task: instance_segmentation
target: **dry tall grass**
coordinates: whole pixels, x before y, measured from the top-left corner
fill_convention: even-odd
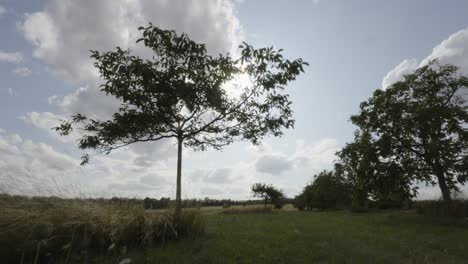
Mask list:
[[[0,258],[2,263],[50,263],[58,260],[66,262],[73,256],[79,255],[86,259],[89,255],[98,254],[114,254],[132,247],[143,247],[152,246],[185,236],[201,234],[204,230],[204,222],[195,211],[184,212],[177,218],[173,211],[159,212],[146,211],[141,207],[117,204],[110,201],[99,201],[75,199],[45,198],[30,198],[1,195],[0,200]]]

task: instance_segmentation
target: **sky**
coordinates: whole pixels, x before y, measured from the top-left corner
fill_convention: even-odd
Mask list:
[[[76,136],[62,137],[50,129],[75,112],[88,113],[98,118],[108,118],[118,107],[114,101],[100,92],[98,86],[102,81],[93,66],[89,50],[109,51],[118,46],[129,49],[142,56],[148,56],[147,50],[134,42],[139,37],[137,28],[150,22],[160,27],[187,33],[195,41],[206,44],[209,52],[238,54],[237,46],[244,41],[257,47],[270,46],[284,49],[285,57],[302,58],[310,64],[305,74],[286,87],[292,98],[296,126],[280,138],[267,138],[259,147],[238,141],[220,151],[195,152],[185,148],[183,155],[182,198],[213,198],[250,199],[250,185],[256,182],[270,183],[280,188],[290,197],[297,195],[318,171],[332,168],[336,152],[353,138],[354,127],[348,118],[359,111],[359,103],[369,98],[376,89],[382,89],[433,58],[459,66],[462,73],[468,73],[468,0],[439,1],[429,0],[304,0],[300,1],[272,0],[103,0],[28,0],[22,1],[0,0],[0,191],[17,194],[92,197],[98,196],[159,197],[175,197],[176,147],[172,141],[136,144],[107,155],[93,155],[89,165],[79,166],[81,153],[76,147]],[[440,197],[439,188],[421,185],[419,199]]]

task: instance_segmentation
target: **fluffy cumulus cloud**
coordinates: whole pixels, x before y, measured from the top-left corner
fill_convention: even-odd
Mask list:
[[[429,55],[420,62],[416,59],[408,59],[404,60],[387,74],[382,81],[382,89],[387,87],[395,82],[402,80],[404,74],[410,73],[419,67],[425,65],[430,61],[437,58],[441,64],[452,64],[460,67],[460,71],[465,74],[468,74],[468,27],[451,35],[445,40],[435,47]]]
[[[138,197],[151,196],[156,197],[171,196],[173,191],[172,172],[156,166],[143,168],[134,163],[124,162],[132,159],[132,153],[123,151],[112,156],[96,156],[94,162],[85,167],[79,167],[79,159],[71,155],[61,152],[47,144],[24,139],[18,135],[0,129],[0,152],[2,156],[0,163],[0,191],[13,194],[44,195],[53,195],[65,197],[74,197],[101,196],[108,197],[116,195]]]
[[[445,40],[434,48],[431,54],[420,63],[423,64],[427,64],[431,60],[438,59],[440,63],[445,64],[453,64],[459,67],[464,74],[468,74],[468,27],[455,33],[451,35]]]
[[[259,152],[261,153],[255,164],[257,172],[270,174],[273,175],[278,175],[283,174],[291,170],[301,168],[306,168],[313,171],[329,168],[332,166],[333,162],[336,158],[335,154],[339,149],[338,142],[334,139],[330,138],[326,138],[312,144],[308,145],[302,140],[297,140],[295,151],[290,155],[286,155],[282,153],[273,152],[270,147],[265,147]]]
[[[382,88],[386,88],[392,84],[399,81],[403,80],[403,76],[406,74],[410,73],[416,69],[417,69],[419,64],[417,60],[415,59],[405,59],[398,65],[389,72],[387,74],[384,78],[382,82]]]
[[[69,174],[74,166],[74,160],[71,158],[56,151],[48,145],[41,143],[36,143],[29,140],[25,140],[16,134],[10,134],[0,129],[0,152],[2,155],[0,162],[0,191],[4,192],[15,193],[41,194],[45,189],[45,187],[53,182],[52,178],[65,174]]]
[[[0,63],[15,63],[15,64],[19,63],[23,60],[23,56],[22,53],[18,52],[8,52],[0,50]]]
[[[259,158],[256,163],[256,170],[259,172],[267,173],[272,174],[280,174],[291,169],[294,165],[294,159],[288,159],[287,156],[278,154],[267,154],[269,155],[264,155]]]
[[[87,114],[94,118],[107,118],[117,109],[119,102],[99,91],[101,81],[90,57],[89,49],[103,51],[113,50],[117,46],[130,49],[137,54],[144,57],[151,57],[151,51],[134,42],[141,36],[137,28],[150,22],[161,27],[187,33],[196,41],[206,44],[209,52],[216,54],[220,52],[232,52],[242,38],[242,30],[236,14],[236,2],[228,0],[213,0],[201,1],[179,0],[175,1],[159,0],[114,0],[92,1],[58,0],[47,0],[42,10],[25,15],[18,24],[18,29],[33,47],[33,57],[42,61],[52,73],[69,81],[77,86],[76,90],[66,95],[50,95],[48,102],[57,107],[57,112],[51,113],[32,112],[22,118],[36,127],[48,130],[52,134],[50,128],[57,125],[63,118],[78,112]],[[169,157],[175,157],[173,141],[168,140],[150,144],[135,145],[129,148],[135,155],[134,162],[140,166],[147,167],[158,165]],[[20,54],[0,53],[0,60],[12,62],[21,60]],[[75,142],[78,135],[60,141]]]
[[[30,14],[26,14],[24,19],[19,25],[19,29],[34,47],[33,56],[45,62],[49,69],[57,74],[75,82],[82,87],[58,101],[65,112],[111,113],[117,105],[101,94],[97,88],[100,81],[90,58],[90,49],[103,51],[112,50],[117,46],[131,49],[136,53],[142,56],[149,56],[150,52],[134,42],[140,37],[137,28],[150,22],[161,27],[187,33],[195,40],[202,43],[206,43],[209,51],[215,53],[232,51],[238,44],[242,36],[240,24],[236,16],[235,2],[224,0],[193,1],[185,0],[172,1],[162,0],[137,0],[133,1],[121,0],[85,1],[63,0],[48,0],[44,10]]]
[[[98,86],[101,81],[89,57],[89,49],[104,51],[112,50],[117,46],[130,49],[140,56],[147,57],[152,53],[134,42],[140,36],[137,28],[150,22],[161,27],[187,33],[196,41],[206,43],[209,53],[233,52],[242,38],[242,30],[236,14],[236,1],[222,0],[193,1],[187,0],[168,1],[164,0],[110,0],[94,1],[48,0],[42,10],[24,15],[17,27],[33,48],[33,57],[43,62],[52,73],[76,85],[75,91],[67,94],[50,95],[48,102],[58,110],[50,112],[30,112],[21,117],[26,122],[35,127],[46,130],[51,136],[65,144],[75,144],[80,131],[70,137],[61,137],[49,129],[75,112],[90,113],[99,118],[107,117],[115,111],[118,103],[100,92]],[[87,191],[94,188],[99,195],[174,197],[175,189],[175,145],[171,140],[129,146],[109,155],[95,156],[87,167],[79,167],[79,153],[63,154],[49,146],[31,142],[31,155],[23,146],[25,140],[3,133],[1,137],[11,154],[6,156],[11,162],[1,163],[0,171],[20,170],[22,175],[41,174],[51,178],[66,175],[70,183],[75,182]],[[244,199],[250,197],[249,187],[255,182],[269,182],[266,177],[284,178],[302,168],[309,171],[328,168],[334,158],[333,154],[337,149],[337,142],[330,139],[311,144],[298,141],[293,153],[286,154],[278,151],[267,145],[248,149],[246,156],[236,163],[225,166],[216,164],[200,166],[184,167],[183,186],[183,198],[211,196],[222,198]],[[43,164],[33,159],[40,153],[41,145],[44,150],[41,154],[52,161],[39,168],[21,169],[28,164]],[[290,190],[285,179],[277,182],[271,180],[273,184],[280,183],[279,187]],[[20,62],[22,57],[14,60],[10,53],[3,61]],[[184,161],[191,160],[191,151],[184,151]]]

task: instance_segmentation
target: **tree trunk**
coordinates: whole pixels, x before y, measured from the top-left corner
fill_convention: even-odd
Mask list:
[[[450,190],[449,189],[446,182],[444,169],[443,168],[438,160],[435,160],[435,162],[433,164],[434,171],[438,180],[438,182],[442,195],[443,200],[446,202],[450,202],[451,200]]]
[[[445,180],[444,174],[442,173],[437,175],[438,182],[442,195],[444,201],[446,202],[450,202],[451,200],[450,190],[449,190]]]
[[[176,193],[176,211],[179,212],[180,212],[182,208],[181,189],[181,183],[182,163],[182,144],[183,140],[182,138],[178,138],[178,144],[177,163],[177,174]]]

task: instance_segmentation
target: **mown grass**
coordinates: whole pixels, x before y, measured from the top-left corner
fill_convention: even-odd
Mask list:
[[[468,228],[466,220],[433,219],[410,212],[388,212],[355,214],[343,211],[325,212],[304,212],[284,211],[276,214],[221,214],[211,213],[206,216],[207,228],[205,236],[169,243],[162,247],[143,250],[134,250],[122,255],[109,258],[102,257],[94,259],[94,263],[117,263],[123,259],[129,258],[134,263],[468,263]]]

